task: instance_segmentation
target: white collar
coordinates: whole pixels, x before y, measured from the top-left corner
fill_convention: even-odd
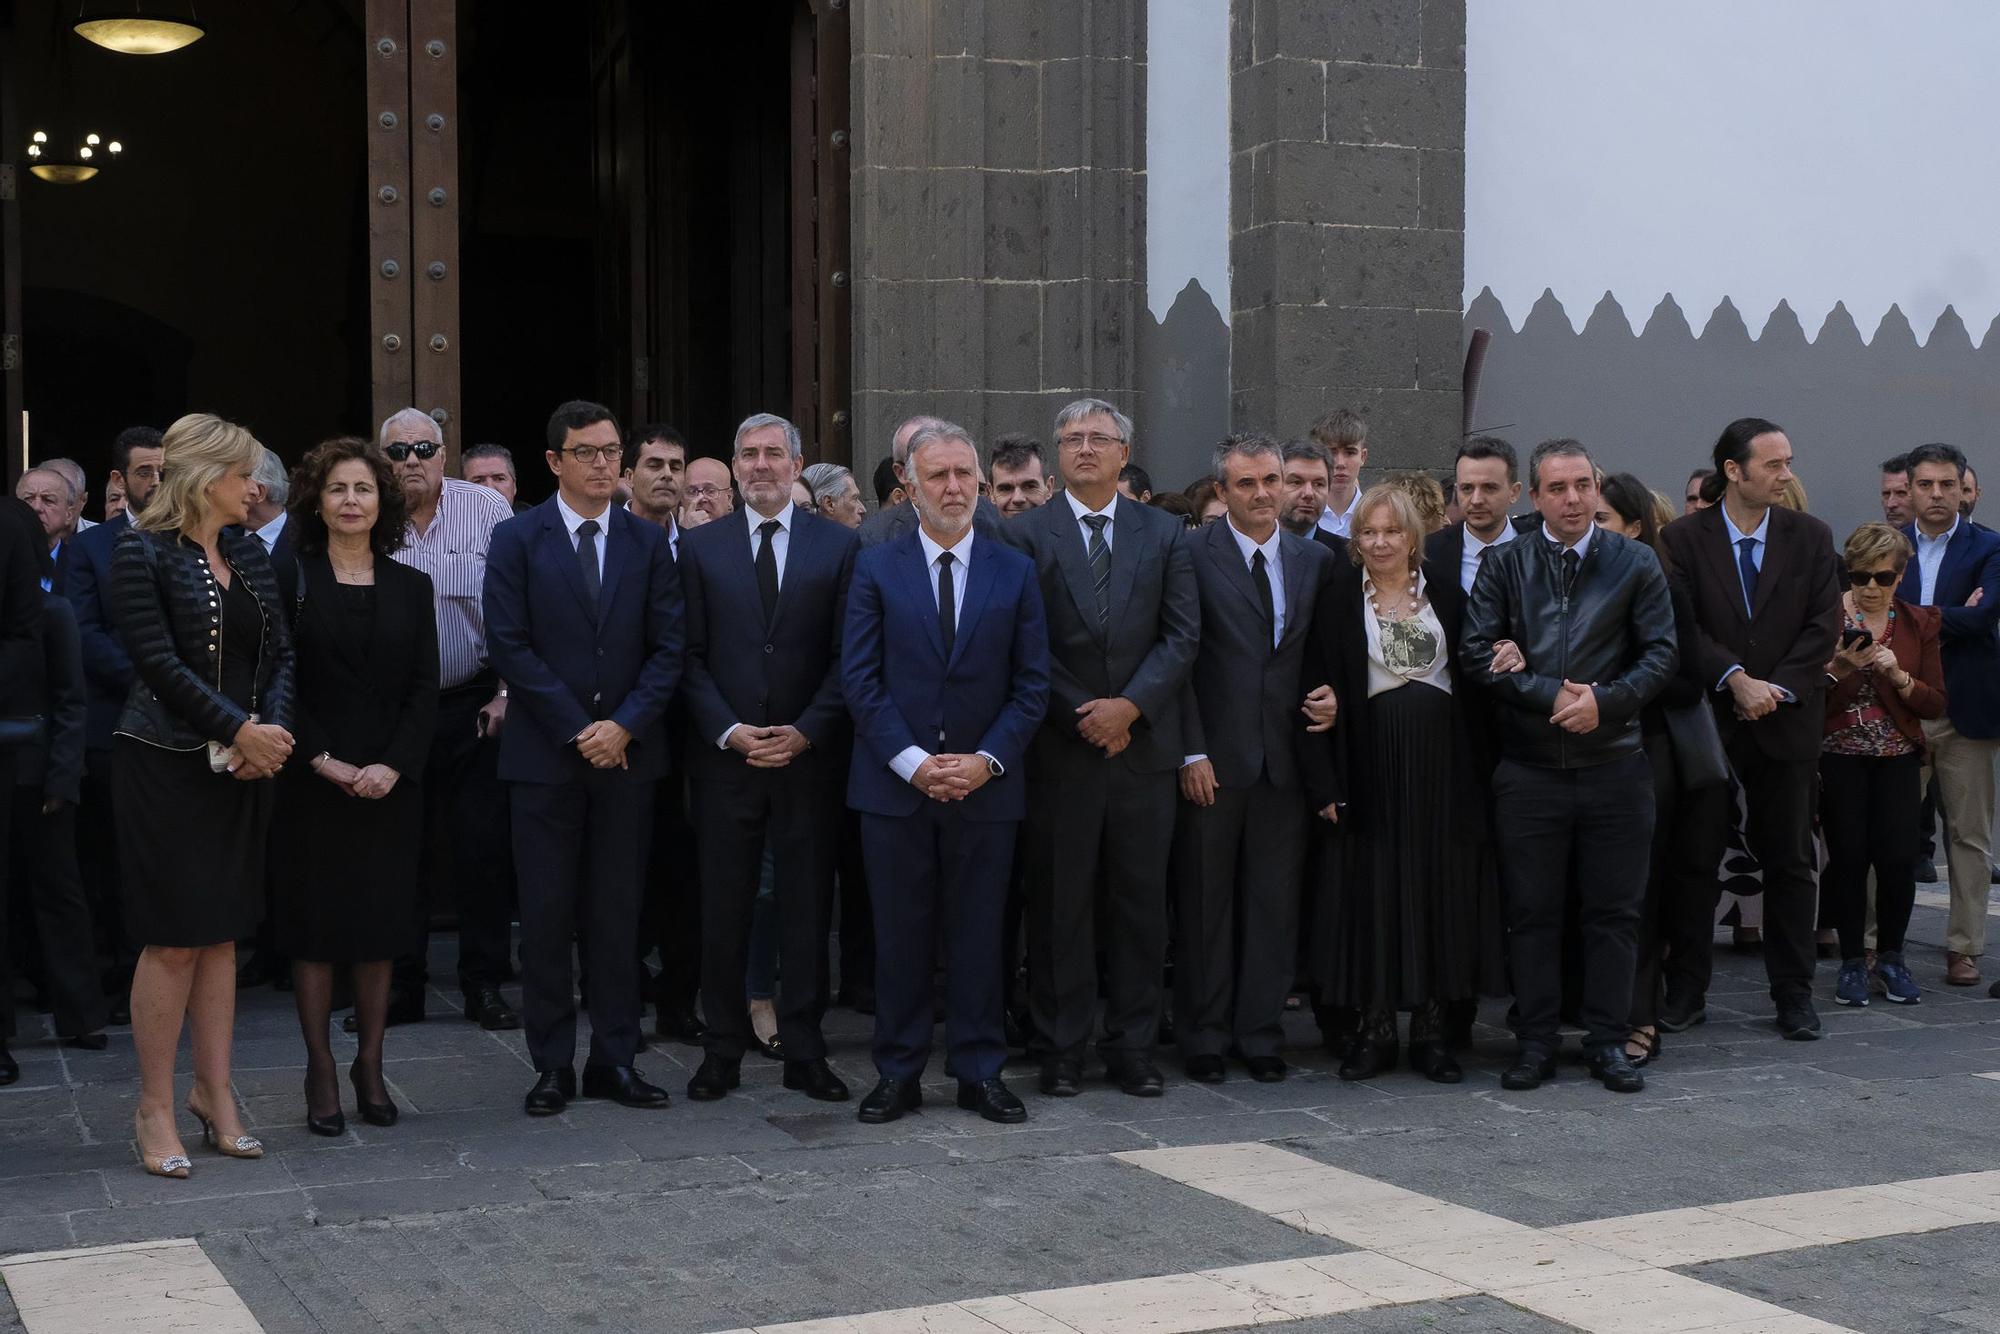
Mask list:
[[[1767,507],[1756,529],[1752,532],[1743,532],[1733,521],[1728,512],[1726,503],[1719,503],[1718,507],[1722,509],[1722,517],[1730,535],[1732,546],[1736,546],[1745,538],[1751,538],[1761,543],[1767,542],[1767,534],[1770,521],[1771,510]]]
[[[1261,550],[1265,555],[1268,566],[1278,562],[1280,538],[1284,531],[1282,526],[1275,526],[1271,535],[1266,541],[1259,543],[1237,529],[1232,520],[1225,514],[1223,520],[1247,564],[1251,562],[1254,553]]]
[[[935,565],[940,555],[947,550],[951,551],[957,564],[962,568],[967,567],[975,532],[970,525],[952,547],[948,548],[936,543],[920,523],[916,530],[927,565]]]
[[[1115,489],[1111,498],[1101,510],[1093,511],[1083,504],[1072,491],[1065,489],[1063,494],[1079,523],[1083,521],[1087,516],[1100,515],[1115,522],[1115,512],[1119,498]]]
[[[274,547],[275,543],[285,526],[288,518],[288,512],[281,510],[275,517],[265,525],[253,531],[268,547]]]
[[[1570,549],[1575,551],[1579,559],[1583,559],[1597,531],[1597,526],[1593,522]],[[1559,547],[1564,546],[1544,521],[1541,530],[1545,539]]]
[[[1490,547],[1496,547],[1512,540],[1518,533],[1510,517],[1503,525],[1500,535],[1490,542],[1481,539],[1467,526],[1463,527],[1464,547],[1467,554],[1475,555],[1480,551]]]
[[[771,518],[778,522],[782,530],[789,536],[794,520],[797,505],[788,498],[783,508]],[[746,504],[744,510],[750,532],[754,535],[763,523],[770,521]]]
[[[569,507],[558,491],[555,497],[555,502],[568,533],[573,539],[577,537],[578,530],[586,518]],[[597,517],[600,532],[609,531],[611,507],[607,506],[605,513]]]
[[[1357,481],[1355,491],[1348,504],[1336,517],[1342,520],[1351,521],[1363,492]]]
[[[1913,532],[1917,542],[1926,545],[1945,544],[1955,535],[1963,521],[1962,516],[1955,516],[1951,527],[1943,534],[1933,537],[1926,535],[1919,524],[1912,523]]]

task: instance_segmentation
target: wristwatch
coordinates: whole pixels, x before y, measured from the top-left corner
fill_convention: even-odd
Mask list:
[[[996,759],[988,755],[989,774],[994,778],[1000,778],[1005,776],[1004,766]]]

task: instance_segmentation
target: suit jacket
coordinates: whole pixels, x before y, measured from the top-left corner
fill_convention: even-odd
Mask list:
[[[426,573],[388,559],[377,559],[374,607],[368,637],[357,639],[341,606],[339,588],[326,555],[301,557],[295,566],[295,591],[287,606],[297,653],[294,768],[305,768],[322,752],[361,768],[378,762],[395,769],[406,783],[420,782],[431,743],[437,707],[439,664],[432,582]]]
[[[42,669],[41,632],[43,609],[39,570],[41,531],[39,521],[26,504],[9,495],[0,497],[0,717],[26,717],[39,710],[35,683]]]
[[[123,513],[78,535],[63,546],[53,587],[71,603],[80,641],[87,691],[87,745],[94,750],[110,749],[116,720],[134,681],[133,664],[113,624],[108,594],[111,583],[112,552],[118,536],[130,526],[130,517]]]
[[[1199,601],[1185,526],[1166,512],[1122,498],[1116,504],[1110,530],[1109,627],[1101,631],[1085,540],[1071,504],[1061,495],[1005,523],[1006,541],[1033,559],[1047,621],[1051,663],[1049,709],[1034,745],[1034,777],[1050,777],[1052,767],[1066,762],[1102,766],[1103,752],[1077,734],[1077,708],[1093,699],[1124,697],[1140,709],[1127,747],[1109,762],[1141,773],[1175,772],[1185,755],[1181,707],[1182,689],[1199,644]]]
[[[1725,527],[1722,503],[1672,521],[1660,534],[1672,585],[1687,598],[1697,628],[1693,644],[1682,644],[1682,657],[1692,657],[1707,688],[1725,741],[1743,727],[1772,758],[1800,761],[1814,760],[1820,751],[1825,673],[1841,628],[1839,573],[1830,529],[1811,515],[1775,506],[1769,513],[1768,543],[1760,568],[1754,614],[1746,612],[1736,554]],[[1779,685],[1797,698],[1754,723],[1738,722],[1730,695],[1718,686],[1725,671],[1738,664],[1753,677]]]
[[[848,589],[859,544],[850,529],[795,506],[776,613],[766,626],[753,558],[755,512],[745,507],[683,535],[678,564],[684,597],[687,646],[682,692],[691,726],[687,752],[691,777],[713,779],[750,773],[743,755],[716,742],[733,724],[796,726],[812,744],[785,768],[804,781],[843,782],[852,732],[840,685],[841,650]]]
[[[40,593],[42,604],[41,624],[43,660],[35,674],[39,700],[32,710],[45,718],[46,739],[43,745],[19,748],[15,783],[39,789],[44,796],[74,804],[78,801],[84,765],[86,707],[83,671],[74,614],[66,599],[54,592]]]
[[[2000,737],[2000,534],[1963,520],[1947,542],[1928,605],[1921,601],[1921,568],[1914,556],[1909,562],[1898,594],[1908,604],[1935,606],[1940,616],[1939,644],[1943,665],[1948,714],[1955,730],[1968,738],[1989,739]],[[1984,590],[1978,607],[1965,606],[1975,589]],[[1902,529],[1915,550],[1916,534],[1914,523]]]
[[[875,511],[866,517],[857,531],[861,547],[865,548],[894,540],[917,531],[919,523],[914,505],[907,500],[897,505]],[[1006,521],[988,497],[980,496],[977,501],[974,513],[974,532],[977,537],[1003,540]]]
[[[1265,775],[1275,787],[1292,787],[1298,784],[1297,746],[1305,724],[1300,710],[1305,692],[1316,684],[1303,681],[1304,652],[1318,599],[1334,568],[1329,548],[1315,541],[1280,532],[1280,558],[1285,600],[1285,629],[1274,648],[1272,627],[1226,517],[1197,530],[1188,544],[1196,575],[1200,606],[1201,641],[1193,668],[1182,691],[1187,755],[1206,754],[1222,787],[1248,787]]]
[[[1042,602],[1031,560],[1002,542],[975,535],[952,652],[947,660],[938,624],[937,604],[919,537],[914,530],[899,539],[863,550],[854,564],[842,652],[842,687],[856,727],[847,803],[856,811],[902,818],[916,813],[927,799],[889,767],[891,760],[912,745],[931,753],[990,753],[1006,770],[955,806],[968,821],[1015,822],[1025,817],[1025,759],[1028,746],[1049,705],[1049,649]]]
[[[1890,646],[1898,664],[1915,682],[1907,698],[1876,676],[1876,699],[1898,731],[1921,748],[1927,745],[1921,721],[1945,716],[1948,704],[1940,653],[1940,618],[1936,608],[1912,605],[1899,596],[1891,607],[1897,620],[1890,636]],[[1852,723],[1865,675],[1861,672],[1852,672],[1827,687],[1824,728],[1829,734]]]
[[[501,731],[499,775],[503,780],[552,784],[580,778],[591,768],[572,743],[593,721],[610,718],[631,734],[626,773],[636,781],[656,780],[672,768],[662,716],[681,678],[684,640],[681,586],[663,530],[614,505],[606,510],[600,591],[594,614],[589,606],[575,549],[553,498],[496,526],[488,550],[483,599],[490,662],[510,689],[510,724]]]

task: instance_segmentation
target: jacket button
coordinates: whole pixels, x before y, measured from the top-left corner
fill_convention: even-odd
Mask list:
[[[763,651],[767,654],[771,654],[775,651],[773,645],[767,643],[764,647]]]

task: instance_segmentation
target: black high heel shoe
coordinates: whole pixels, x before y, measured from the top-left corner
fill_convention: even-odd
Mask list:
[[[346,1132],[346,1122],[344,1112],[336,1102],[336,1108],[330,1115],[316,1116],[311,1113],[313,1081],[308,1077],[305,1086],[305,1095],[307,1110],[306,1124],[310,1133],[324,1137],[338,1137]]]
[[[376,1103],[369,1101],[362,1088],[357,1066],[350,1069],[350,1080],[354,1089],[358,1110],[363,1120],[370,1125],[386,1127],[395,1125],[400,1117],[399,1108],[391,1101]]]

